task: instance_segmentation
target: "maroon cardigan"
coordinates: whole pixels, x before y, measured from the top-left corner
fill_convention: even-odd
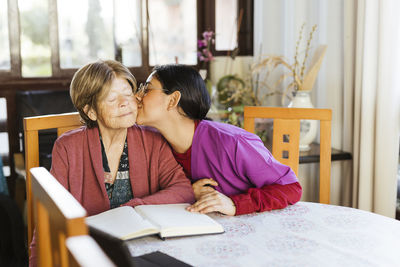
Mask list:
[[[194,194],[189,180],[185,175],[180,165],[176,162],[166,141],[160,134],[145,127],[135,126],[129,127],[127,133],[129,168],[130,181],[134,198],[123,205],[135,206],[143,204],[153,204],[194,202]],[[58,138],[53,147],[51,172],[56,178],[82,205],[90,216],[110,209],[110,203],[105,189],[101,147],[98,128],[89,129],[84,126],[75,130],[69,131]],[[30,265],[36,263],[34,238],[31,245],[31,254]]]

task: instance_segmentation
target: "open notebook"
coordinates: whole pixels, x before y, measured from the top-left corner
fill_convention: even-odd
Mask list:
[[[93,216],[86,218],[86,223],[90,226],[97,229],[124,240],[157,234],[162,238],[195,235],[223,233],[224,229],[221,225],[205,214],[193,213],[186,210],[186,208],[190,204],[163,204],[161,205],[141,205],[134,208],[126,206],[115,208]]]

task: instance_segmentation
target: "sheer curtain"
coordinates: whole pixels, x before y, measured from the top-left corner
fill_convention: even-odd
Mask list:
[[[397,182],[396,177],[398,160],[400,112],[400,82],[399,78],[400,72],[400,20],[397,13],[400,9],[400,3],[395,0],[376,1],[370,0],[360,0],[355,4],[346,6],[356,18],[355,34],[354,67],[354,76],[345,78],[345,84],[354,88],[354,131],[353,135],[354,139],[354,173],[353,205],[358,208],[375,212],[391,217],[395,216],[396,186]]]
[[[353,153],[353,161],[332,161],[331,203],[364,209],[393,217],[395,213],[396,172],[398,159],[400,118],[399,112],[400,100],[399,78],[400,23],[394,11],[399,10],[397,0],[361,0],[357,1],[299,0],[268,1],[255,0],[254,42],[255,60],[262,54],[274,54],[283,55],[290,59],[294,57],[295,45],[301,25],[305,22],[309,28],[314,24],[319,25],[312,42],[316,45],[327,44],[328,49],[312,93],[314,105],[320,108],[331,108],[333,112],[332,131],[332,146]],[[303,200],[314,201],[317,190],[314,167],[301,164],[300,179],[305,188]]]

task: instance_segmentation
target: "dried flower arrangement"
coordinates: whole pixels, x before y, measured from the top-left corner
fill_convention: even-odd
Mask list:
[[[312,89],[314,84],[324,56],[327,48],[327,45],[321,45],[315,49],[312,59],[308,65],[307,63],[311,49],[311,41],[318,26],[314,25],[308,35],[306,42],[304,53],[301,50],[305,24],[303,24],[300,30],[295,49],[294,63],[292,65],[285,57],[276,55],[262,56],[260,60],[250,67],[251,74],[248,79],[243,80],[234,75],[228,75],[221,78],[217,85],[219,103],[223,105],[229,113],[228,122],[237,126],[241,126],[240,116],[237,115],[243,112],[243,106],[248,105],[263,105],[268,97],[275,95],[282,95],[282,105],[286,97],[291,99],[291,92],[302,91],[308,91]],[[283,71],[276,80],[272,81],[270,79],[271,74],[278,70]],[[291,78],[291,82],[283,89],[279,87],[287,78]]]
[[[294,62],[293,64],[288,63],[289,61],[282,56],[271,55],[269,56],[265,56],[251,67],[252,73],[256,75],[260,75],[260,73],[264,72],[264,80],[257,80],[255,91],[259,90],[259,87],[265,87],[269,92],[282,94],[282,104],[285,97],[291,98],[290,92],[303,91],[310,91],[313,87],[324,56],[327,48],[327,45],[321,45],[316,48],[310,63],[307,68],[307,62],[311,48],[311,41],[318,26],[314,25],[308,35],[302,63],[300,65],[300,48],[302,41],[305,23],[301,27],[295,49]],[[271,73],[282,66],[288,70],[279,76],[277,80],[271,83],[269,79]],[[289,77],[293,79],[283,90],[283,92],[277,88],[281,83]]]

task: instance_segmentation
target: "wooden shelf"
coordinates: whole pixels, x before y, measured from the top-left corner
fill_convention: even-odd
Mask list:
[[[307,163],[318,163],[320,159],[320,144],[315,142],[310,145],[311,149],[308,151],[300,151],[299,156],[299,162],[300,164]],[[352,155],[351,153],[332,148],[331,153],[331,161],[350,160],[352,159]],[[269,142],[264,145],[270,150],[271,152],[272,146]]]
[[[300,154],[299,163],[310,163],[319,162],[320,155],[319,154],[320,147],[318,143],[312,143],[311,146],[310,144],[311,148],[309,151],[300,151]],[[352,159],[352,155],[351,153],[332,148],[331,155],[331,160],[333,161],[346,160],[350,160]]]

